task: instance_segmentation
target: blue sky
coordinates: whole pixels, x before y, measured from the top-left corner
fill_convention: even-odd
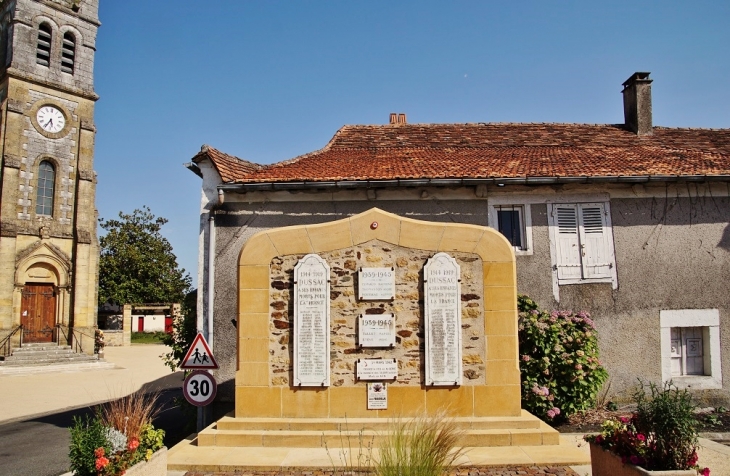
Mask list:
[[[386,124],[390,112],[407,112],[409,123],[528,122],[623,123],[621,83],[636,71],[651,71],[654,123],[660,126],[730,128],[730,2],[628,1],[598,2],[570,1],[479,2],[475,1],[280,1],[100,0],[101,27],[98,34],[95,70],[97,136],[94,166],[98,173],[97,208],[102,219],[146,205],[169,221],[162,233],[171,241],[180,264],[196,279],[200,179],[182,166],[205,144],[257,163],[272,163],[322,148],[343,124]]]

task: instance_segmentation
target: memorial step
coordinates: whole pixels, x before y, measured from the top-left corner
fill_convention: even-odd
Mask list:
[[[381,418],[240,418],[226,416],[199,433],[197,439],[198,446],[241,447],[279,447],[302,448],[353,446],[364,445],[379,446],[389,431],[392,420]],[[463,433],[461,441],[461,445],[473,447],[559,445],[559,435],[557,431],[524,410],[520,417],[458,417],[452,419]]]
[[[384,418],[237,418],[226,416],[218,421],[216,428],[220,430],[277,430],[281,431],[292,430],[335,431],[357,429],[361,428],[380,431],[387,430],[392,421]],[[472,418],[458,417],[452,419],[457,426],[462,429],[536,429],[540,427],[540,420],[530,416],[520,416],[518,417],[476,417]]]
[[[307,430],[294,431],[288,430],[220,430],[210,428],[198,434],[198,446],[234,447],[287,447],[291,448],[336,447],[355,447],[380,446],[388,436],[388,431],[362,430],[357,431]],[[529,429],[474,429],[464,430],[460,440],[460,445],[473,447],[559,445],[559,433],[545,424],[545,428]]]

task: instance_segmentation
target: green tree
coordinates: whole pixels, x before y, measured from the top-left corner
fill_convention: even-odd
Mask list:
[[[136,208],[131,214],[119,213],[119,219],[99,220],[101,228],[107,232],[100,239],[99,303],[134,304],[157,302],[181,302],[191,285],[191,277],[183,269],[179,268],[170,243],[160,233],[161,227],[169,220],[153,215],[149,207],[143,206],[141,210]]]
[[[174,372],[178,369],[181,363],[197,334],[197,290],[192,290],[186,295],[181,307],[181,315],[176,318],[173,323],[173,332],[164,336],[162,341],[171,348],[171,351],[161,356],[164,363]]]

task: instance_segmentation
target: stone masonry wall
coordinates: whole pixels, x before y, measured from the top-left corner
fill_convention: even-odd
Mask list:
[[[355,386],[355,366],[358,358],[397,358],[399,367],[398,377],[394,385],[419,386],[424,380],[423,283],[423,268],[434,253],[404,248],[375,240],[355,247],[319,254],[328,263],[331,271],[330,307],[331,357],[332,386]],[[293,325],[293,270],[304,254],[275,257],[271,263],[270,307],[271,331],[269,350],[270,382],[272,386],[288,386],[292,378],[293,358],[293,343],[291,329]],[[477,255],[468,253],[450,253],[461,266],[461,280],[462,336],[464,385],[481,385],[485,384],[484,365],[486,352],[484,334],[482,261]],[[390,314],[394,314],[396,325],[396,344],[395,349],[357,348],[356,324],[357,317],[362,314]],[[395,301],[356,301],[357,271],[362,267],[391,267],[395,268],[396,296]]]

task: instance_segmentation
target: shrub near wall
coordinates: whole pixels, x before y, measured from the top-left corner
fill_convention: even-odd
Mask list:
[[[598,357],[598,340],[594,324],[587,312],[555,311],[549,312],[538,309],[538,305],[527,296],[519,295],[518,299],[519,319],[518,324],[521,379],[522,383],[522,404],[525,409],[546,421],[561,421],[576,412],[594,407],[597,395],[608,376]]]

